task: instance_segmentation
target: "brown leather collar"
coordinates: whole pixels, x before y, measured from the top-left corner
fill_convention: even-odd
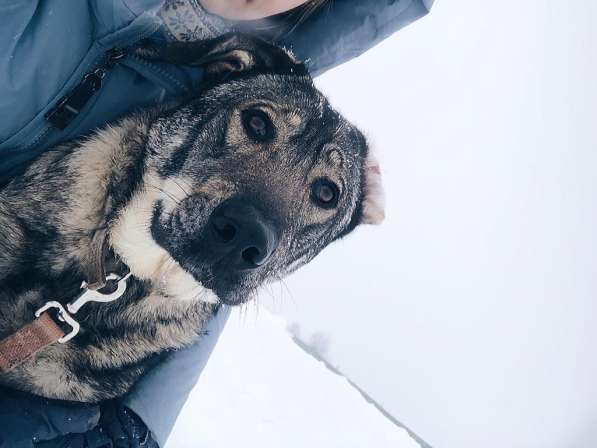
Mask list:
[[[65,333],[60,326],[57,325],[46,310],[37,318],[30,323],[24,326],[8,337],[0,341],[0,371],[8,371],[20,364],[42,349],[64,337]]]

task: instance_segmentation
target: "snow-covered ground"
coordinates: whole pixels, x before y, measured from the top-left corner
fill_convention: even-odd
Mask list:
[[[344,377],[334,373],[295,344],[286,328],[286,322],[264,310],[250,309],[244,313],[235,310],[229,320],[206,368],[177,421],[165,448],[229,448],[233,447],[286,448],[322,447],[329,448],[419,448],[419,444],[414,441],[405,430],[396,426],[363,397]]]

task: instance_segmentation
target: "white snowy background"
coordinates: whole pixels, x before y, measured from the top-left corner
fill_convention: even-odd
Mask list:
[[[388,412],[435,448],[588,448],[597,446],[597,99],[597,2],[593,0],[537,0],[519,1],[437,0],[430,14],[357,59],[322,76],[317,83],[335,105],[369,135],[381,159],[387,195],[387,220],[381,227],[364,228],[329,249],[283,285],[274,285],[263,293],[258,305],[286,317],[290,331],[363,389]],[[260,433],[259,445],[248,435],[243,446],[327,447],[411,447],[413,441],[364,401],[345,381],[297,349],[269,312],[251,312],[243,319],[233,316],[223,338],[214,355],[228,351],[223,360],[210,362],[213,372],[228,372],[234,362],[242,379],[245,366],[261,362],[263,371],[287,367],[274,376],[252,372],[243,386],[221,381],[207,370],[200,387],[224,394],[234,402],[217,416],[231,418],[230,426],[218,424],[220,445],[209,437],[188,447],[234,446],[238,423]],[[201,408],[201,392],[192,397],[173,435],[182,441],[193,423],[214,414]],[[249,353],[241,363],[228,359],[240,352]],[[310,439],[305,427],[328,438]],[[322,394],[334,390],[314,403],[309,393]],[[362,435],[346,439],[343,428]],[[267,331],[260,344],[254,338],[261,331]],[[344,424],[333,423],[336,413]],[[287,435],[286,443],[275,439]]]
[[[287,448],[323,447],[330,448],[359,448],[366,447],[421,448],[404,429],[399,428],[363,398],[361,394],[344,378],[328,370],[323,363],[319,362],[299,348],[288,334],[285,321],[264,310],[257,313],[240,314],[237,310],[231,316],[208,363],[177,422],[166,448],[230,448],[234,447]]]

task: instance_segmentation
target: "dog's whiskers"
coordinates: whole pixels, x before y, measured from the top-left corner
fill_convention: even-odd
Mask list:
[[[173,195],[172,193],[168,192],[162,188],[154,185],[152,184],[147,183],[146,186],[154,189],[162,193],[170,198],[176,205],[180,205],[181,201],[181,199]]]
[[[182,187],[178,181],[179,180],[174,179],[170,179],[170,181],[176,185],[186,196],[190,196],[190,193]],[[188,189],[188,187],[190,186],[186,185]]]

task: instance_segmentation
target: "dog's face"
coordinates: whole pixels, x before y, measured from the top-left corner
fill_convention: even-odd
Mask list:
[[[376,222],[384,216],[377,196],[378,168],[369,154],[367,143],[361,132],[330,107],[326,99],[314,87],[304,68],[283,51],[261,42],[249,41],[233,36],[219,40],[216,59],[209,62],[208,73],[215,79],[199,98],[156,120],[150,132],[148,148],[152,154],[152,179],[146,185],[159,184],[160,193],[153,200],[149,226],[152,239],[202,286],[212,291],[225,304],[238,304],[250,299],[259,286],[268,281],[278,279],[309,261],[331,242],[348,233],[362,222]],[[221,73],[226,71],[227,79],[221,80]]]

